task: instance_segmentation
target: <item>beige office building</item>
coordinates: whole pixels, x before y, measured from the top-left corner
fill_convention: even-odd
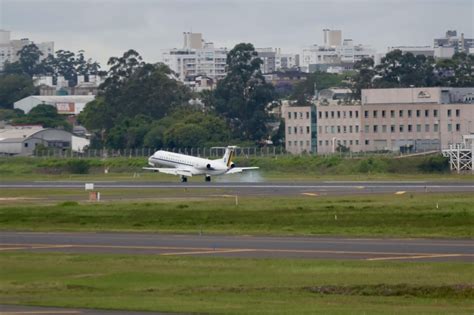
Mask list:
[[[316,114],[316,133],[310,140],[317,142],[315,153],[331,153],[336,152],[339,145],[346,147],[352,152],[377,151],[421,152],[446,148],[451,144],[462,142],[462,135],[474,134],[474,88],[452,88],[435,87],[427,88],[368,89],[362,91],[361,103],[346,103],[340,100],[323,99],[318,101],[315,105],[306,107],[309,112],[313,107]],[[294,143],[298,140],[295,134],[287,135],[286,147],[289,152],[299,153],[294,147]],[[301,125],[310,125],[310,119],[297,121]],[[289,116],[284,116],[290,127],[293,125]],[[302,141],[308,141],[306,135]],[[286,128],[286,134],[291,129]],[[286,112],[292,111],[290,107]],[[304,110],[298,108],[297,112]]]

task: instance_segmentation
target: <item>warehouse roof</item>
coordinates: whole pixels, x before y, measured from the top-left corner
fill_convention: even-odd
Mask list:
[[[2,129],[0,129],[0,142],[14,142],[28,138],[41,131],[46,130],[45,128],[38,126],[25,126],[23,127],[13,127]]]

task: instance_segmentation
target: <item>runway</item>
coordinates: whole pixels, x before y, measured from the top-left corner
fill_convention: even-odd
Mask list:
[[[424,181],[349,181],[345,182],[335,181],[293,182],[221,182],[205,183],[193,182],[185,183],[163,182],[141,181],[95,181],[95,189],[185,189],[190,191],[200,189],[224,191],[229,194],[242,195],[284,195],[307,194],[317,193],[318,194],[360,194],[383,193],[428,192],[474,192],[474,182],[446,182]],[[4,182],[0,183],[0,188],[29,189],[84,189],[85,182],[75,181],[24,181],[20,182]]]
[[[69,253],[150,255],[199,257],[203,256],[245,258],[295,258],[351,260],[386,261],[455,261],[474,262],[474,240],[410,239],[372,239],[313,237],[274,237],[195,235],[181,235],[142,233],[56,233],[26,232],[0,232],[0,252],[56,252]]]

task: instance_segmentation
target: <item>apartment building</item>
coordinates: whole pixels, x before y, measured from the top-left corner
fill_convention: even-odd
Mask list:
[[[11,40],[11,32],[6,30],[0,30],[0,71],[2,71],[4,67],[5,62],[13,63],[19,60],[17,53],[25,46],[34,43],[27,38],[16,40]],[[43,42],[41,43],[35,43],[38,48],[42,53],[41,60],[45,58],[49,55],[54,53],[54,42]]]
[[[175,48],[162,51],[162,61],[174,71],[180,80],[185,81],[187,77],[205,76],[215,80],[222,79],[226,74],[226,66],[227,54],[228,52],[226,48],[215,48],[213,43],[203,41],[201,33],[187,33],[183,33],[184,39],[184,47],[179,49]]]
[[[282,53],[280,48],[273,49],[269,47],[267,48],[256,48],[258,56],[262,61],[261,69],[262,73],[266,74],[271,73],[278,71],[292,69],[298,66],[298,56],[293,54],[286,54]]]
[[[463,135],[474,134],[474,88],[451,88],[435,87],[428,88],[367,89],[362,91],[362,102],[349,102],[338,99],[320,99],[313,105],[306,108],[297,108],[296,112],[305,111],[314,111],[316,115],[315,129],[316,133],[312,138],[316,140],[317,153],[330,153],[337,152],[339,145],[353,152],[372,151],[385,151],[418,152],[445,148],[452,144],[461,142]],[[296,125],[288,114],[284,117],[287,124],[286,133],[286,146],[288,151],[295,154],[302,150],[294,150],[295,141],[299,145],[298,138],[294,133],[290,136],[288,127]],[[311,123],[310,119],[305,119],[304,115],[298,122],[298,126],[305,126]],[[291,106],[286,112],[292,112]],[[304,136],[303,142],[308,139]]]

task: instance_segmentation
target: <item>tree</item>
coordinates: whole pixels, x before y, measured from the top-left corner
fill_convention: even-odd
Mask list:
[[[40,71],[39,66],[40,58],[43,54],[36,45],[32,43],[33,44],[25,45],[20,51],[16,52],[19,57],[19,62],[22,68],[24,73],[29,75],[31,77],[39,73]]]
[[[305,105],[309,104],[312,98],[315,94],[315,87],[318,91],[332,87],[346,87],[349,85],[344,82],[346,76],[338,74],[334,74],[323,72],[318,71],[309,75],[305,81],[301,82],[296,85],[290,99],[296,100],[299,105]]]
[[[31,111],[26,115],[15,119],[12,121],[16,124],[37,124],[41,125],[46,128],[61,128],[67,130],[72,130],[72,126],[66,121],[66,117],[62,115],[58,114],[56,107],[50,105],[44,104],[40,104],[30,110]]]
[[[435,66],[435,70],[439,78],[440,84],[444,86],[463,87],[470,87],[474,86],[474,55],[468,55],[464,53],[457,53],[450,59],[443,59],[439,61]]]
[[[372,81],[376,73],[374,66],[374,62],[372,58],[364,58],[354,64],[354,68],[356,71],[355,77],[354,75],[353,80],[352,92],[355,98],[360,99],[361,95],[361,90],[373,87]]]
[[[35,90],[32,79],[26,75],[11,74],[7,75],[0,76],[0,108],[4,108],[9,109],[13,108],[13,103],[21,99],[34,94]]]
[[[227,122],[231,127],[235,136],[243,140],[259,140],[267,136],[266,124],[268,117],[265,109],[267,104],[274,99],[274,90],[271,84],[266,83],[260,69],[262,62],[252,44],[241,43],[235,46],[229,53],[227,57],[227,62],[228,72],[225,78],[218,82],[214,95],[215,99],[215,108],[216,112],[226,118]]]

